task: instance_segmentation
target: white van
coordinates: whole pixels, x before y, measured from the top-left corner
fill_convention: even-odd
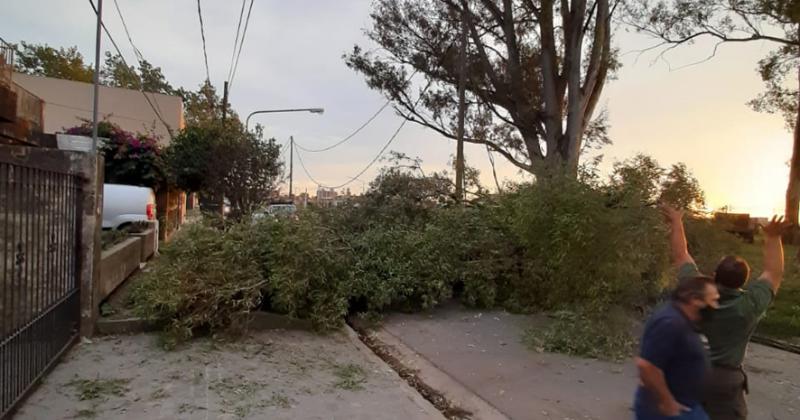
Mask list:
[[[157,219],[156,208],[156,196],[152,189],[145,187],[115,184],[104,184],[103,203],[103,214],[102,229],[120,229],[136,222],[155,222]]]

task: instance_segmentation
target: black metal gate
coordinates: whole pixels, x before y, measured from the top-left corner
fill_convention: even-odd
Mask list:
[[[55,164],[49,169],[44,161],[31,166],[0,157],[0,243],[2,278],[0,301],[0,418],[6,417],[58,359],[77,339],[80,319],[80,290],[78,258],[81,192],[81,178]]]

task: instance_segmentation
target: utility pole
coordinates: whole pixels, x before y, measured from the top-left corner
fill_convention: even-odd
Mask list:
[[[227,113],[228,91],[228,86],[229,82],[225,80],[224,85],[224,90],[222,104],[222,127],[224,131],[226,119]],[[225,216],[225,210],[224,212],[225,205],[224,201],[225,199],[223,195],[220,199],[220,210],[223,220]]]
[[[93,82],[94,85],[93,90],[94,94],[92,116],[93,120],[92,137],[92,152],[96,154],[98,145],[98,119],[99,97],[100,58],[101,40],[102,16],[102,0],[98,0],[97,5],[97,19],[96,36],[95,63]]]
[[[293,157],[294,143],[293,136],[290,136],[290,168],[289,191],[289,196],[291,200],[293,197]]]
[[[467,18],[468,14],[466,1],[462,1],[461,32],[460,36],[461,48],[459,58],[459,65],[460,71],[458,85],[458,94],[459,104],[458,115],[457,140],[455,193],[457,202],[461,202],[465,199],[464,182],[465,177],[464,148],[465,122],[466,106],[465,98],[467,43]]]
[[[223,101],[222,106],[222,122],[224,126],[224,122],[225,124],[227,113],[228,94],[229,86],[229,82],[225,80],[224,85]]]

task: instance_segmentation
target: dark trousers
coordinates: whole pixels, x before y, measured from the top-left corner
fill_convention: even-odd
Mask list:
[[[737,368],[713,366],[704,384],[704,407],[711,420],[745,420],[747,416],[747,406],[745,396],[748,390],[747,376],[741,367]]]

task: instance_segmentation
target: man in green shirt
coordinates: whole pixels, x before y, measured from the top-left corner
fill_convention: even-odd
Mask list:
[[[764,254],[764,272],[756,279],[750,282],[750,267],[743,258],[736,256],[726,256],[720,261],[713,276],[720,292],[719,308],[706,312],[700,324],[700,331],[708,338],[709,356],[712,366],[706,381],[703,404],[711,420],[747,419],[747,407],[744,394],[748,391],[747,378],[742,366],[746,352],[747,345],[760,320],[766,312],[782,282],[784,270],[784,262],[781,235],[790,224],[775,216],[763,229],[765,237],[763,250]],[[664,205],[663,210],[671,229],[670,238],[672,261],[678,269],[678,279],[698,276],[700,272],[688,251],[682,219],[683,212]]]

